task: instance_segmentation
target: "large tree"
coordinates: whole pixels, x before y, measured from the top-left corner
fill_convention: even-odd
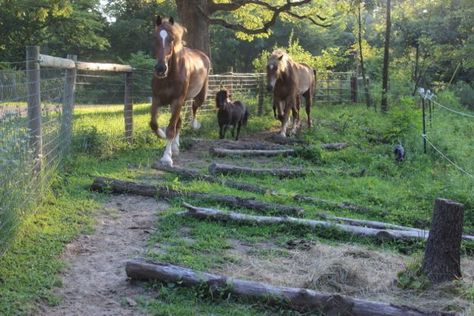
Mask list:
[[[188,46],[199,49],[210,55],[210,41],[209,30],[211,24],[220,25],[226,28],[234,30],[240,38],[247,39],[257,36],[268,36],[269,31],[279,18],[290,19],[306,19],[317,25],[324,26],[329,26],[327,17],[322,15],[328,14],[327,10],[323,9],[322,1],[316,0],[276,0],[271,1],[265,0],[231,0],[227,1],[211,0],[176,0],[177,10],[181,23],[187,28],[188,32],[185,38]]]

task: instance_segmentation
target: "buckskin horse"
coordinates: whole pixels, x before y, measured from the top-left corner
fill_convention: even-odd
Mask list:
[[[200,126],[196,118],[197,109],[205,102],[208,86],[208,79],[210,68],[210,60],[203,52],[185,47],[182,38],[187,29],[175,22],[172,17],[163,20],[159,15],[156,20],[155,33],[155,50],[156,64],[154,68],[152,82],[152,99],[150,127],[158,137],[168,139],[161,163],[172,166],[173,162],[172,157],[179,154],[179,137],[182,121],[180,116],[182,108],[186,100],[193,100],[192,107],[192,127],[197,130]],[[171,116],[165,132],[157,124],[158,108],[170,104],[171,109]]]
[[[299,116],[300,100],[300,95],[305,98],[306,111],[308,122],[308,129],[312,125],[310,115],[315,84],[315,72],[312,68],[305,64],[296,63],[284,50],[277,49],[269,56],[267,66],[267,72],[268,90],[273,92],[273,108],[275,117],[279,119],[282,123],[281,128],[280,135],[286,138],[286,132],[288,127],[290,111],[292,111],[293,119],[293,124],[292,133],[294,133],[299,126],[300,122]]]

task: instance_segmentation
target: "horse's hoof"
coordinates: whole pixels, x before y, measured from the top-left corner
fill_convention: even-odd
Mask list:
[[[171,158],[172,157],[164,156],[160,159],[161,164],[165,165],[166,166],[172,167],[173,166],[173,162]]]
[[[286,138],[286,133],[282,132],[278,134],[280,135],[279,136],[283,138]]]
[[[201,124],[195,119],[193,119],[192,122],[192,128],[195,130],[197,130],[201,128]]]

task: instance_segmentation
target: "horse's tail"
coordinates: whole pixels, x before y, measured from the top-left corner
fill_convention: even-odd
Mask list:
[[[250,115],[250,114],[247,108],[245,107],[243,108],[245,109],[244,116],[242,121],[242,125],[246,126],[248,121],[248,119]]]

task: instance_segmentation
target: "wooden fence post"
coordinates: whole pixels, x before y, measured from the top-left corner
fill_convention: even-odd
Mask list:
[[[132,82],[133,72],[125,72],[124,106],[124,110],[125,132],[125,137],[128,142],[131,143],[133,142],[133,113],[132,90]]]
[[[437,198],[435,202],[433,213],[431,226],[424,256],[422,268],[423,271],[433,283],[437,283],[454,280],[461,278],[460,259],[460,251],[463,225],[464,205],[449,200]]]
[[[32,151],[34,164],[33,166],[33,170],[36,174],[40,172],[42,167],[42,140],[41,117],[40,73],[39,56],[39,46],[26,46],[26,53],[27,90],[28,98],[28,124],[30,140],[30,147]]]
[[[76,75],[77,73],[76,68],[68,68],[65,72],[64,94],[62,114],[61,131],[61,136],[64,140],[63,148],[66,153],[69,150],[71,142],[72,134],[72,128],[73,116],[75,100],[75,93]],[[67,59],[71,59],[75,62],[78,60],[76,55],[67,54]]]
[[[357,77],[356,75],[352,75],[350,79],[351,85],[350,83],[351,89],[351,99],[353,103],[357,103],[358,99],[358,88]]]
[[[264,99],[265,89],[264,76],[260,75],[259,74],[258,81],[258,116],[262,116],[264,113]]]

